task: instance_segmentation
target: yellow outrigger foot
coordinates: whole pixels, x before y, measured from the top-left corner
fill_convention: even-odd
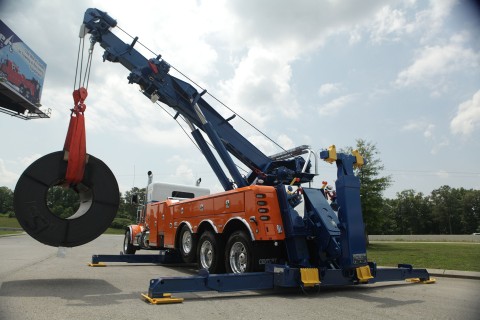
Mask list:
[[[435,278],[431,278],[427,280],[422,280],[419,278],[410,278],[405,280],[408,282],[417,283],[427,284],[431,284],[436,282],[436,280]]]
[[[88,263],[88,266],[93,267],[106,267],[107,265],[101,262],[97,263]]]
[[[146,294],[142,294],[142,296],[145,300],[151,304],[156,304],[154,305],[161,304],[168,304],[177,303],[181,303],[185,300],[182,298],[172,297],[171,294],[167,293],[164,293],[162,298],[152,298],[150,297]]]
[[[368,283],[369,280],[374,278],[371,273],[370,267],[368,265],[366,266],[356,268],[356,271],[357,277],[360,283]]]
[[[317,268],[300,268],[301,280],[304,287],[312,287],[320,285],[319,273]]]

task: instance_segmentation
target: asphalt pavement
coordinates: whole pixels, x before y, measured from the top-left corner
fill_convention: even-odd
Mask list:
[[[414,284],[401,281],[376,283],[356,286],[326,287],[307,295],[298,288],[234,292],[230,293],[201,292],[174,294],[186,300],[181,304],[156,306],[145,303],[141,298],[141,294],[147,291],[150,279],[198,274],[195,267],[182,265],[172,266],[144,264],[109,263],[103,268],[94,268],[86,266],[93,254],[114,254],[120,252],[123,242],[122,235],[103,235],[92,242],[75,248],[61,249],[45,246],[26,235],[0,238],[0,320],[53,320],[73,319],[77,320],[104,319],[207,319],[211,320],[238,319],[320,319],[390,319],[479,319],[480,309],[478,298],[480,291],[480,280],[449,277],[451,273],[441,270],[435,284]]]
[[[429,268],[431,269],[427,269],[429,273],[431,276],[440,277],[462,278],[465,279],[480,279],[480,272],[469,271],[457,270],[435,269]],[[0,235],[0,239],[2,237],[8,237],[26,235],[24,232],[19,234],[5,235]]]

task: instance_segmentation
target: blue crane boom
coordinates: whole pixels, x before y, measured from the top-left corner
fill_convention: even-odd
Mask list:
[[[124,42],[110,30],[117,25],[116,21],[105,12],[95,9],[88,9],[85,14],[83,23],[86,33],[90,33],[92,43],[99,43],[105,50],[103,57],[104,61],[118,62],[129,70],[128,81],[140,85],[143,94],[153,102],[160,101],[173,109],[185,119],[192,129],[192,134],[226,191],[232,189],[232,185],[209,149],[198,129],[206,133],[229,172],[236,186],[241,187],[249,185],[260,175],[264,178],[264,183],[268,185],[276,184],[279,180],[288,183],[295,177],[301,178],[301,182],[311,181],[314,175],[309,173],[303,168],[305,164],[302,157],[297,157],[292,160],[276,160],[267,156],[241,134],[237,132],[229,122],[233,118],[225,119],[201,97],[206,91],[198,92],[192,85],[169,74],[170,66],[160,55],[151,59],[147,59],[134,48],[138,38],[134,39],[132,43],[128,44]],[[251,170],[251,174],[245,178],[241,175],[229,154],[231,154]]]

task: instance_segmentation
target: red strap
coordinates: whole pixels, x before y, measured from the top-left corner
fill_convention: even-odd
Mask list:
[[[64,151],[68,152],[68,161],[65,179],[67,183],[75,184],[81,182],[84,174],[86,159],[86,146],[85,125],[84,112],[86,108],[84,101],[88,95],[86,88],[80,88],[73,91],[74,106],[71,117],[64,146]]]
[[[158,74],[158,69],[156,65],[154,64],[152,60],[154,59],[150,59],[149,61],[148,59],[148,63],[150,67],[155,74]]]

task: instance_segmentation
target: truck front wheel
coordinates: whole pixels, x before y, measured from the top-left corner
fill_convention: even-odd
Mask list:
[[[200,237],[197,249],[198,265],[200,269],[207,269],[209,273],[215,274],[218,273],[222,273],[224,270],[223,247],[222,243],[214,233],[210,231],[205,231]]]
[[[230,236],[226,245],[225,256],[225,265],[227,273],[242,273],[249,272],[253,271],[253,250],[251,242],[243,231],[236,231]]]
[[[124,244],[123,248],[123,252],[126,254],[135,254],[136,250],[131,240],[130,230],[127,230],[125,233]]]

